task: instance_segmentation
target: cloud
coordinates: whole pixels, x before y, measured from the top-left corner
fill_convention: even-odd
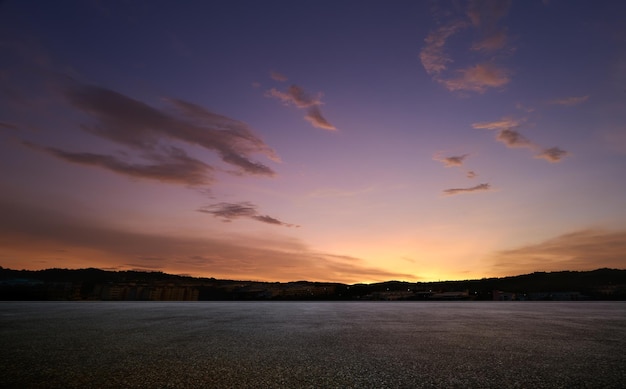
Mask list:
[[[313,98],[302,88],[296,85],[291,85],[286,92],[282,92],[274,88],[270,89],[267,93],[267,96],[276,98],[280,100],[286,104],[292,104],[299,108],[304,108],[319,105],[322,103],[319,97]]]
[[[420,51],[420,59],[424,68],[429,75],[433,76],[437,76],[447,69],[447,64],[454,61],[445,53],[445,44],[448,38],[467,26],[467,24],[463,22],[454,22],[429,33],[425,40],[426,46]]]
[[[495,0],[472,0],[468,5],[467,14],[471,21],[473,26],[480,30],[482,37],[480,41],[474,43],[472,47],[473,50],[493,51],[501,49],[505,47],[507,40],[506,31],[498,26],[498,22],[507,14],[511,5],[511,1]]]
[[[574,97],[569,97],[560,99],[556,99],[549,102],[549,104],[568,106],[571,106],[580,104],[587,101],[589,98],[588,94],[584,96]]]
[[[280,225],[288,227],[300,227],[297,225],[286,223],[267,215],[260,215],[255,205],[249,202],[229,203],[222,202],[222,203],[215,204],[203,207],[197,210],[198,212],[210,214],[215,217],[220,218],[225,222],[230,222],[241,217],[248,218],[269,224]]]
[[[327,121],[322,115],[321,111],[318,106],[313,106],[308,109],[305,119],[311,123],[315,127],[327,130],[336,130],[336,127]]]
[[[509,83],[511,72],[502,66],[493,63],[493,53],[506,48],[508,41],[506,30],[498,25],[499,20],[506,15],[510,6],[510,1],[490,0],[470,1],[463,18],[457,18],[430,32],[424,40],[425,44],[420,53],[420,60],[427,73],[435,80],[451,91],[456,92],[468,91],[472,92],[483,93],[489,88],[499,88]],[[449,66],[454,62],[445,49],[446,43],[451,37],[467,27],[472,27],[480,33],[480,39],[472,44],[469,48],[482,54],[488,54],[488,57],[483,55],[482,63],[467,67],[449,71]]]
[[[458,156],[443,157],[439,155],[435,155],[432,159],[443,163],[445,167],[459,167],[463,165],[464,161],[469,155],[470,154],[466,154]]]
[[[506,46],[507,40],[507,36],[506,31],[502,30],[493,33],[486,37],[480,41],[476,42],[472,45],[471,49],[477,51],[493,51],[501,49]]]
[[[500,129],[511,129],[516,128],[522,124],[523,120],[519,119],[515,119],[511,117],[504,117],[498,121],[486,122],[480,122],[472,124],[472,128],[477,129],[502,130]]]
[[[486,122],[481,122],[472,124],[472,128],[477,129],[497,130],[496,139],[511,148],[537,148],[538,146],[533,143],[516,130],[525,121],[522,119],[517,119],[510,117],[504,117],[498,121]]]
[[[23,142],[26,146],[46,153],[68,162],[88,166],[99,167],[123,175],[129,176],[134,178],[151,179],[169,183],[195,186],[212,184],[211,173],[213,169],[208,165],[196,159],[189,157],[183,150],[176,148],[169,148],[161,152],[143,155],[148,162],[143,164],[127,162],[116,156],[82,152],[78,153],[69,152],[49,147],[44,147],[28,142]]]
[[[283,82],[287,81],[288,79],[286,76],[280,73],[273,71],[271,71],[270,74],[270,78],[276,81]]]
[[[557,147],[553,147],[543,150],[540,154],[535,155],[535,158],[544,159],[548,161],[553,163],[560,162],[561,159],[569,155],[570,153]]]
[[[0,129],[18,130],[19,128],[19,126],[6,122],[4,122],[0,121]]]
[[[473,25],[477,27],[488,28],[492,28],[502,17],[506,16],[511,5],[511,0],[473,0],[468,3],[467,13]]]
[[[299,240],[293,238],[249,235],[223,236],[215,231],[202,237],[140,232],[136,232],[106,225],[96,220],[79,219],[77,211],[71,215],[13,201],[7,202],[0,201],[0,258],[4,258],[2,266],[12,268],[32,268],[36,266],[81,268],[92,267],[126,269],[133,267],[125,264],[153,265],[155,270],[198,276],[247,280],[288,281],[307,279],[313,281],[330,281],[351,283],[382,281],[392,279],[417,279],[416,275],[394,272],[369,266],[365,261],[359,258],[315,251]],[[35,264],[35,260],[46,260],[45,264]],[[164,258],[152,262],[147,258]]]
[[[483,63],[464,69],[456,70],[461,75],[455,78],[438,80],[450,91],[472,91],[480,93],[485,92],[487,88],[501,87],[509,83],[510,79],[508,70],[499,67],[491,63]]]
[[[517,131],[508,129],[504,129],[499,131],[496,137],[498,141],[502,142],[508,147],[513,148],[518,147],[523,148],[521,147],[533,148],[536,146]]]
[[[501,275],[522,274],[536,271],[587,270],[593,270],[601,267],[626,268],[626,231],[609,231],[597,229],[587,229],[564,234],[537,244],[533,244],[509,250],[504,250],[493,254],[494,268]]]
[[[237,173],[244,174],[274,176],[274,171],[266,165],[251,160],[251,154],[259,153],[275,161],[279,160],[275,152],[253,133],[245,123],[209,111],[198,105],[179,99],[163,99],[169,106],[161,110],[112,90],[96,86],[81,85],[76,83],[65,89],[65,96],[72,106],[86,115],[92,121],[81,126],[82,130],[130,148],[153,161],[165,161],[168,166],[174,159],[178,167],[188,166],[193,168],[192,175],[202,166],[207,171],[206,165],[201,165],[181,156],[182,150],[173,146],[164,148],[160,145],[179,142],[201,147],[216,152],[224,162],[238,169]],[[117,172],[126,172],[132,170],[130,165],[125,166],[114,157],[97,159],[95,154],[89,154],[90,158],[77,158],[80,153],[58,151],[50,153],[71,162],[86,164],[89,159],[94,166],[106,167]],[[138,169],[137,174],[150,171],[150,169]],[[154,178],[159,176],[148,174],[144,178]]]
[[[468,193],[484,191],[489,191],[491,188],[490,184],[486,183],[482,183],[473,187],[467,188],[455,188],[443,190],[444,195],[455,195],[464,193]]]
[[[552,163],[560,162],[563,157],[569,155],[568,151],[563,150],[558,147],[554,147],[545,149],[539,145],[529,140],[516,130],[524,121],[523,119],[505,118],[498,121],[488,122],[481,122],[472,124],[472,128],[477,129],[497,130],[496,139],[510,148],[528,148],[538,153],[533,157],[540,159],[544,159]]]
[[[466,176],[467,178],[472,179],[476,177],[477,177],[478,174],[473,171],[467,171]]]
[[[312,97],[302,88],[296,85],[291,85],[285,93],[274,88],[267,91],[265,95],[268,97],[275,98],[287,105],[293,105],[299,108],[307,108],[307,113],[304,118],[311,123],[314,127],[332,131],[336,130],[336,127],[329,122],[322,114],[320,107],[323,103],[321,101],[321,94],[316,97]]]

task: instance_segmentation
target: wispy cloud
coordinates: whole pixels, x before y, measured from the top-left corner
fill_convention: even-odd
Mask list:
[[[305,116],[305,120],[309,121],[314,127],[332,131],[336,130],[336,127],[329,122],[322,114],[320,107],[323,104],[321,100],[321,94],[313,97],[298,85],[291,85],[285,92],[272,88],[265,93],[267,97],[275,98],[287,105],[293,105],[299,108],[307,108],[307,113]]]
[[[445,157],[439,154],[436,154],[433,158],[433,160],[438,161],[443,163],[445,167],[458,167],[462,166],[465,160],[469,155],[470,154],[465,154],[457,156],[453,156]]]
[[[287,81],[288,79],[286,76],[280,73],[275,71],[271,71],[270,74],[270,78],[276,81],[283,82]]]
[[[588,229],[565,234],[540,243],[529,245],[514,249],[501,251],[494,254],[494,268],[501,275],[522,274],[535,271],[584,270],[592,270],[601,267],[626,268],[626,231],[608,231],[596,229]]]
[[[472,179],[478,176],[478,174],[471,170],[466,172],[466,177],[470,179]]]
[[[520,133],[517,130],[525,120],[523,119],[518,119],[511,117],[503,117],[502,119],[490,122],[480,122],[472,124],[472,128],[477,129],[497,130],[496,139],[511,148],[526,148],[535,149],[539,147],[525,137]]]
[[[263,215],[259,213],[256,206],[249,202],[229,203],[223,202],[199,208],[198,212],[210,214],[220,219],[225,222],[230,222],[239,218],[247,218],[269,224],[286,226],[287,227],[300,227],[297,225],[283,222],[277,219],[267,215]]]
[[[299,86],[295,85],[291,85],[286,92],[282,92],[274,88],[270,89],[267,93],[267,96],[279,99],[286,104],[292,104],[299,108],[305,108],[322,104],[321,103],[321,96],[311,97],[304,89]]]
[[[568,106],[572,106],[580,104],[586,102],[589,98],[588,94],[584,96],[574,97],[570,97],[552,100],[548,103],[550,104]]]
[[[523,120],[510,117],[504,117],[501,119],[496,121],[488,122],[480,122],[472,124],[472,128],[477,129],[486,129],[493,130],[508,129],[512,129],[516,128],[523,123]]]
[[[535,158],[544,159],[550,162],[556,163],[561,161],[561,159],[569,155],[570,153],[557,147],[553,147],[544,150],[540,153],[536,155],[535,154]]]
[[[417,279],[415,275],[395,272],[370,266],[363,259],[316,251],[297,239],[275,236],[243,234],[227,237],[222,236],[218,233],[209,233],[202,237],[135,232],[105,225],[101,221],[77,219],[76,214],[70,215],[19,203],[0,201],[0,256],[13,258],[1,265],[8,267],[23,267],[34,258],[46,258],[48,267],[73,267],[128,268],[128,264],[138,264],[163,271],[221,278],[250,280],[289,281],[304,279],[315,281],[357,282],[396,279]],[[55,257],[50,259],[50,253],[54,253]]]
[[[471,0],[468,4],[467,13],[473,25],[479,27],[484,27],[490,29],[497,24],[498,21],[507,14],[512,2],[509,0]]]
[[[472,92],[483,93],[490,88],[499,88],[509,83],[511,74],[509,70],[493,62],[493,53],[505,49],[508,42],[506,29],[498,25],[499,21],[506,15],[510,6],[510,1],[485,0],[483,1],[470,1],[463,17],[459,17],[430,32],[424,41],[425,44],[420,53],[420,59],[425,70],[434,80],[442,84],[449,90],[455,92]],[[480,33],[480,39],[472,44],[469,48],[480,53],[478,55],[483,56],[483,61],[475,65],[457,69],[448,69],[454,61],[446,49],[446,44],[449,39],[460,31],[471,26]]]
[[[473,187],[465,188],[454,188],[443,190],[444,195],[456,195],[466,193],[471,193],[475,192],[488,191],[491,189],[491,185],[487,183],[483,183]]]
[[[472,45],[471,49],[477,51],[493,51],[501,49],[506,46],[507,40],[507,35],[504,30],[500,30],[493,33],[485,37],[481,41],[476,42]]]
[[[508,70],[490,63],[483,63],[464,69],[456,70],[459,76],[452,78],[439,80],[449,91],[472,91],[480,93],[484,92],[489,88],[494,88],[503,86],[509,83],[510,79]]]
[[[97,167],[134,178],[151,179],[169,183],[193,186],[208,185],[213,182],[211,174],[213,170],[210,166],[198,160],[188,156],[183,150],[176,148],[169,148],[156,153],[149,153],[142,156],[146,163],[133,163],[116,156],[82,152],[78,153],[65,151],[50,147],[44,147],[28,142],[23,142],[26,146],[46,153],[68,162],[88,166]]]
[[[473,24],[481,33],[481,39],[472,46],[472,50],[479,50],[492,51],[501,49],[506,45],[507,37],[506,30],[498,25],[499,21],[507,14],[511,4],[511,0],[472,0],[468,5],[467,14]]]
[[[207,176],[213,168],[205,163],[188,156],[182,148],[176,146],[171,142],[179,142],[189,145],[194,145],[216,152],[224,163],[236,168],[238,174],[274,176],[274,171],[264,164],[251,160],[252,154],[262,154],[275,161],[280,161],[275,152],[250,130],[245,123],[211,112],[200,106],[180,99],[163,99],[169,106],[160,109],[106,88],[73,83],[63,92],[72,107],[86,115],[90,121],[80,127],[84,131],[129,148],[138,157],[147,161],[139,164],[127,162],[114,155],[104,155],[85,152],[72,152],[53,148],[39,147],[39,149],[65,161],[104,168],[118,173],[140,178],[155,179],[167,182],[194,185],[211,183]]]
[[[305,117],[305,119],[311,123],[315,127],[327,130],[332,130],[330,131],[336,130],[336,127],[329,122],[327,120],[322,114],[318,105],[309,108]]]
[[[441,27],[429,33],[429,34],[425,39],[425,46],[420,53],[420,60],[427,73],[432,76],[437,76],[447,69],[449,63],[454,62],[445,51],[445,46],[447,39],[453,35],[458,31],[468,26],[468,23],[457,21]]]
[[[19,126],[16,125],[11,123],[5,122],[1,122],[0,120],[0,129],[17,130],[19,129]]]
[[[539,159],[543,159],[554,163],[559,162],[570,153],[558,147],[545,148],[531,141],[520,133],[517,129],[526,120],[506,117],[497,121],[489,122],[481,122],[472,124],[472,128],[477,129],[497,130],[496,136],[496,140],[501,142],[510,148],[528,148],[536,153],[534,157]]]
[[[517,131],[509,129],[504,129],[499,131],[496,137],[497,140],[503,143],[508,147],[512,148],[516,147],[525,148],[533,148],[536,146]]]

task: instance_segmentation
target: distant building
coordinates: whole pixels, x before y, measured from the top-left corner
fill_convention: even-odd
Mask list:
[[[458,300],[469,299],[469,290],[465,290],[463,291],[450,291],[444,292],[434,293],[428,298],[435,300]]]
[[[512,301],[518,299],[515,297],[517,297],[515,293],[496,290],[494,290],[493,293],[493,301]]]

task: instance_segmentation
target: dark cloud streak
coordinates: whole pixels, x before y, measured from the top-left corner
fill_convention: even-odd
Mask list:
[[[192,186],[207,185],[212,183],[211,173],[213,169],[208,165],[196,159],[189,157],[182,149],[172,148],[157,154],[148,154],[143,157],[149,162],[144,164],[126,162],[117,156],[83,152],[69,152],[50,147],[44,147],[28,142],[23,142],[27,147],[44,152],[65,161],[81,165],[99,167],[119,174],[142,179],[153,179],[158,181]]]
[[[65,95],[70,103],[96,122],[80,126],[83,130],[138,151],[143,155],[149,154],[153,160],[177,161],[178,168],[187,166],[193,169],[186,175],[195,176],[199,169],[210,170],[209,166],[199,161],[181,156],[182,149],[172,147],[164,149],[161,144],[174,141],[181,142],[217,152],[223,162],[236,167],[241,174],[273,176],[275,172],[265,164],[251,160],[250,156],[255,153],[260,153],[275,161],[279,160],[275,152],[253,133],[245,123],[209,111],[195,104],[177,99],[165,99],[171,107],[170,111],[156,108],[112,90],[100,87],[82,85],[74,83],[67,88]],[[93,165],[101,166],[120,173],[132,172],[131,166],[125,166],[113,157],[106,158],[92,154],[90,159]],[[62,152],[58,149],[53,155],[71,162],[87,164],[88,158],[78,158],[78,153]],[[145,178],[158,178],[158,174],[151,174],[151,169],[134,169],[136,175],[146,172]],[[202,182],[194,178],[195,182]]]
[[[473,187],[467,188],[455,188],[443,190],[444,195],[456,195],[466,193],[470,193],[484,191],[489,191],[491,188],[490,184],[486,183],[482,183]]]
[[[300,227],[297,225],[283,222],[277,219],[267,215],[261,215],[258,211],[256,206],[249,202],[229,203],[223,202],[199,208],[198,212],[210,214],[217,218],[221,218],[223,222],[230,222],[241,217],[252,219],[264,223],[284,226],[289,227]]]
[[[569,152],[563,150],[558,147],[554,147],[545,149],[525,137],[517,130],[524,121],[505,117],[498,121],[474,123],[472,127],[476,129],[480,129],[497,130],[496,136],[496,140],[501,142],[510,148],[527,148],[537,153],[534,157],[538,159],[544,159],[552,163],[560,162],[564,157],[569,155]]]

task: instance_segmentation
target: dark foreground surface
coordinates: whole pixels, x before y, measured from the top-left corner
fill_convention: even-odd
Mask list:
[[[575,303],[372,303],[259,302],[165,303],[49,303],[0,302],[0,388],[290,388],[576,388],[623,388],[626,384],[626,303],[579,302]]]

